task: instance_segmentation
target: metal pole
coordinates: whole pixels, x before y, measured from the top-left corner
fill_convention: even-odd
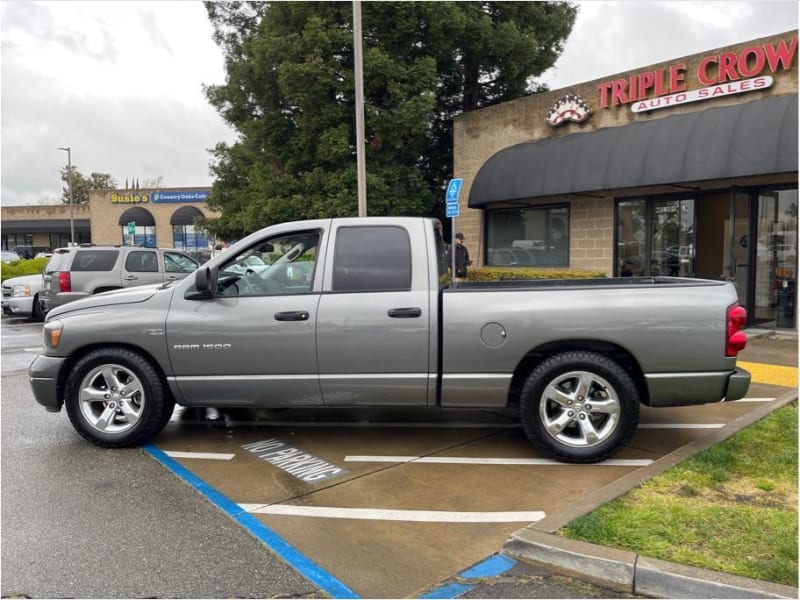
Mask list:
[[[358,217],[367,217],[367,204],[365,170],[364,102],[363,79],[362,38],[361,15],[361,0],[353,0],[353,24],[354,46],[355,78],[355,100],[357,156],[358,204]]]
[[[66,151],[68,155],[68,176],[69,196],[70,230],[70,243],[72,246],[75,242],[74,219],[73,178],[71,164],[71,147],[61,147],[57,149]]]

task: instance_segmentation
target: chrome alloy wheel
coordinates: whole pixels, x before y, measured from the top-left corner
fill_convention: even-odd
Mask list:
[[[543,391],[539,407],[539,414],[543,425],[548,434],[563,444],[576,447],[590,447],[598,445],[610,437],[616,429],[620,419],[620,402],[618,393],[605,379],[590,371],[571,371],[559,375],[550,382]]]
[[[143,383],[130,369],[118,364],[101,364],[91,369],[81,381],[78,398],[80,410],[87,424],[101,432],[112,434],[124,433],[135,427],[142,417],[146,399]]]

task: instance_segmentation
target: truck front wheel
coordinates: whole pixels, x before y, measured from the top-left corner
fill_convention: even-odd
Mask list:
[[[638,424],[639,414],[639,398],[637,388],[628,373],[614,361],[602,355],[590,352],[574,351],[556,355],[542,362],[529,376],[522,390],[520,403],[521,419],[526,435],[543,452],[562,461],[573,463],[588,463],[601,461],[616,453],[632,436]]]
[[[166,423],[164,415],[171,412],[174,404],[170,395],[166,393],[158,373],[149,361],[135,352],[120,348],[102,348],[93,351],[81,358],[71,369],[65,385],[65,405],[70,420],[77,431],[86,439],[99,446],[110,448],[118,448],[136,446],[144,443],[156,434]]]

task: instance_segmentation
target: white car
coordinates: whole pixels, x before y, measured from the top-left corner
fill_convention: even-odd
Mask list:
[[[16,252],[3,250],[2,253],[2,262],[9,263],[15,262],[20,260],[21,258]]]
[[[2,308],[4,313],[8,315],[25,316],[41,322],[44,316],[39,303],[38,296],[43,286],[43,279],[41,274],[12,277],[2,283]]]

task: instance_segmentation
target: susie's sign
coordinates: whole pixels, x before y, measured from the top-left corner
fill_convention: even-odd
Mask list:
[[[748,46],[738,53],[728,52],[707,56],[699,62],[696,73],[696,80],[705,87],[690,91],[686,85],[687,64],[681,63],[639,73],[626,78],[603,82],[598,87],[600,94],[599,105],[603,108],[630,104],[633,112],[649,111],[670,106],[769,88],[773,83],[773,77],[761,74],[766,68],[772,73],[791,69],[797,53],[797,36],[788,42],[784,40],[759,46]]]

